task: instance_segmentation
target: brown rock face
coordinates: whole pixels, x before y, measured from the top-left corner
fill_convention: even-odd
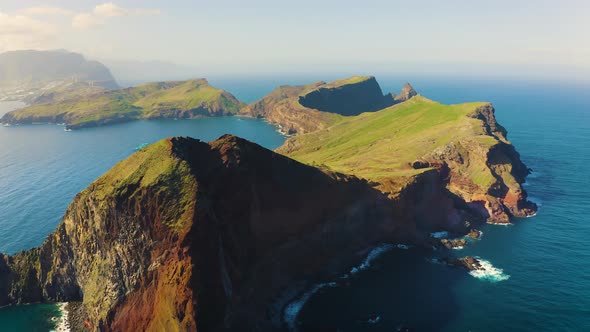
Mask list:
[[[449,190],[462,199],[474,210],[479,212],[487,222],[501,224],[510,223],[510,216],[524,217],[533,215],[537,209],[535,204],[527,200],[527,195],[521,186],[530,171],[521,160],[519,154],[506,138],[506,130],[496,122],[492,105],[488,104],[476,110],[471,116],[481,120],[482,132],[496,139],[489,142],[478,137],[469,137],[453,141],[421,158],[424,160],[412,163],[413,168],[420,168],[427,165],[438,168],[444,173],[448,173],[447,180]],[[479,174],[474,176],[469,174]]]

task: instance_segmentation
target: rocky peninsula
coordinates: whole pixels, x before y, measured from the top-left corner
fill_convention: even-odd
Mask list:
[[[428,247],[432,245],[431,232],[444,231],[479,238],[478,223],[509,223],[511,218],[532,215],[536,210],[521,185],[529,171],[510,142],[505,129],[496,122],[491,103],[445,105],[423,98],[407,85],[399,96],[385,95],[376,89],[372,78],[355,78],[335,83],[320,83],[303,87],[281,87],[261,101],[243,109],[242,114],[262,117],[298,132],[275,152],[230,134],[208,143],[188,138],[170,138],[144,148],[118,164],[75,197],[59,225],[42,246],[12,256],[0,255],[0,305],[40,302],[82,301],[77,310],[86,329],[97,331],[157,331],[161,330],[206,331],[233,330],[285,330],[281,314],[289,301],[312,284],[333,278],[361,261],[372,248],[383,243],[404,243]],[[372,95],[367,101],[355,100],[356,106],[339,115],[337,99],[342,97],[340,88],[355,96]],[[478,270],[477,260],[466,257],[447,264]],[[463,244],[457,240],[439,241],[449,249]],[[146,94],[141,105],[154,105],[153,99]],[[166,90],[151,96],[167,95]],[[349,85],[364,87],[357,90]]]

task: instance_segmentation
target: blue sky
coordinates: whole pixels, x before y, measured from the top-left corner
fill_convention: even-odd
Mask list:
[[[32,0],[0,0],[0,51],[27,48],[47,49],[62,48],[81,52],[90,57],[111,59],[158,60],[222,70],[245,70],[255,68],[297,70],[344,66],[364,68],[376,67],[437,68],[443,64],[450,68],[466,70],[525,69],[531,72],[567,69],[571,74],[588,73],[590,66],[590,1],[518,1],[433,1],[338,1],[302,0],[289,2],[261,0],[240,1],[220,0],[198,0],[142,1],[116,0],[112,2],[81,0],[42,1]]]

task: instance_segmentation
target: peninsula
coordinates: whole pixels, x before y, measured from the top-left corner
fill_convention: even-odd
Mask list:
[[[496,121],[492,104],[480,102],[446,106],[418,95],[408,84],[399,96],[383,95],[372,77],[357,77],[347,80],[296,87],[281,87],[260,101],[241,110],[242,115],[259,116],[298,133],[275,152],[230,134],[208,143],[189,138],[170,138],[148,146],[122,161],[76,196],[58,227],[41,246],[12,256],[0,255],[0,305],[24,303],[82,301],[80,314],[86,328],[95,331],[154,331],[282,330],[286,328],[282,315],[287,305],[314,283],[332,280],[358,263],[375,246],[384,243],[401,243],[431,247],[431,232],[445,231],[477,237],[480,223],[510,223],[512,218],[533,215],[537,209],[521,186],[529,171],[508,139],[506,130]],[[193,81],[142,95],[132,102],[142,115],[169,111],[157,101],[184,85],[195,86]],[[471,256],[449,263],[475,270],[480,264]],[[176,103],[194,106],[178,96]],[[449,248],[454,246],[453,241],[444,243]]]

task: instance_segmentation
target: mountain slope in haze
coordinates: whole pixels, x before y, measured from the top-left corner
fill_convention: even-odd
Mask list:
[[[103,87],[107,89],[116,89],[118,86],[108,68],[99,62],[86,60],[82,55],[75,53],[60,50],[56,51],[46,51],[24,50],[22,51],[11,51],[0,54],[0,89],[15,87],[27,88],[35,86],[39,84],[60,81],[92,82],[94,85]]]
[[[243,104],[228,92],[213,87],[204,79],[197,80],[148,83],[136,87],[87,95],[83,95],[59,101],[52,101],[46,104],[35,105],[7,113],[0,121],[9,124],[38,123],[64,123],[71,129],[89,127],[139,119],[162,118],[192,118],[202,116],[217,116],[230,115],[238,113]]]
[[[240,114],[253,117],[264,118],[268,121],[279,126],[286,134],[307,133],[326,128],[340,121],[343,116],[357,115],[364,112],[371,112],[388,107],[399,101],[394,100],[394,95],[384,95],[375,78],[371,76],[355,76],[350,78],[334,81],[329,83],[323,82],[297,86],[281,86],[260,100],[243,108]]]
[[[508,223],[510,216],[525,216],[533,214],[537,207],[526,200],[526,193],[520,185],[529,172],[512,145],[507,139],[505,129],[496,123],[493,107],[488,103],[471,103],[455,105],[444,105],[418,96],[402,103],[380,111],[347,118],[327,129],[291,138],[277,151],[300,161],[316,165],[324,165],[336,171],[354,175],[376,182],[377,187],[393,196],[418,174],[435,169],[444,175],[449,190],[475,209],[479,209],[489,222]]]

